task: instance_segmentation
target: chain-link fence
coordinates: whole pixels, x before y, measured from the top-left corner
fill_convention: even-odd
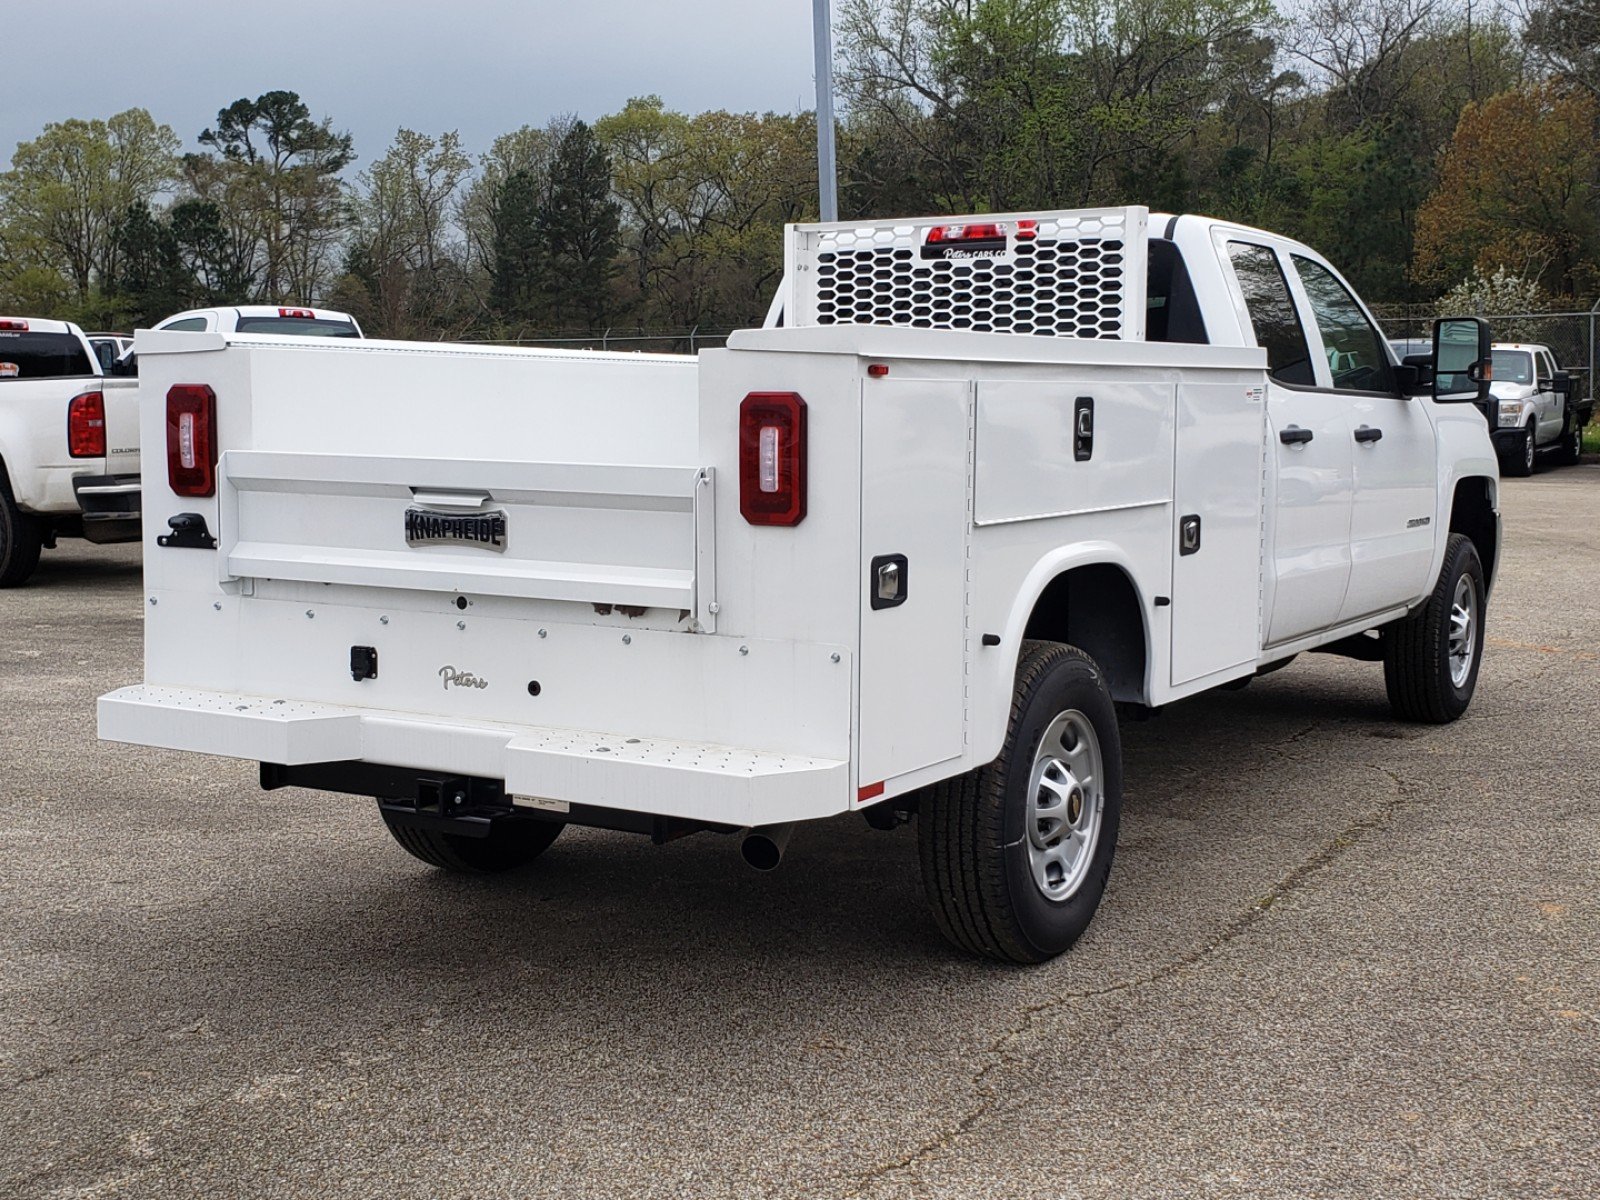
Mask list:
[[[612,329],[587,333],[565,333],[547,336],[485,339],[465,338],[460,340],[485,344],[560,349],[683,354],[693,354],[702,349],[722,347],[733,330],[729,328],[704,328],[696,327],[674,330]]]
[[[1496,340],[1537,343],[1551,346],[1559,365],[1578,377],[1578,390],[1593,399],[1596,391],[1595,366],[1600,304],[1590,312],[1486,314]],[[674,330],[612,329],[597,332],[505,339],[486,339],[490,344],[553,348],[692,354],[701,349],[723,346],[734,329],[694,327]],[[1433,305],[1390,304],[1372,306],[1388,338],[1425,340],[1431,338],[1432,323],[1438,314]]]
[[[1560,367],[1577,376],[1577,389],[1593,399],[1595,394],[1595,371],[1597,322],[1600,318],[1600,304],[1595,310],[1584,312],[1481,314],[1489,322],[1495,342],[1522,342],[1550,346]],[[1373,311],[1383,325],[1386,335],[1394,339],[1430,339],[1434,319],[1439,315],[1434,305],[1374,305]]]

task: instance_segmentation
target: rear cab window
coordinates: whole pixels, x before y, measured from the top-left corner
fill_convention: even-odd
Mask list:
[[[207,320],[203,317],[184,318],[158,327],[166,331],[205,331],[207,326]]]
[[[1531,355],[1525,351],[1496,349],[1492,351],[1493,380],[1526,385],[1532,383],[1534,378]]]
[[[353,323],[319,318],[262,316],[258,317],[240,316],[236,326],[236,332],[241,333],[333,338],[359,338],[360,334]]]
[[[1275,252],[1265,245],[1231,240],[1226,247],[1245,302],[1257,345],[1267,350],[1269,377],[1278,382],[1294,386],[1311,387],[1316,383],[1308,342],[1285,277]]]
[[[67,333],[23,332],[0,331],[0,381],[84,377],[94,377],[96,373],[92,359],[79,338]]]

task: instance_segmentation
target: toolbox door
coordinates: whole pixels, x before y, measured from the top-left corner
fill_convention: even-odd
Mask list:
[[[860,569],[859,786],[863,787],[962,755],[964,734],[966,562],[969,528],[969,457],[971,385],[965,381],[873,380],[864,382],[862,406],[862,532]]]
[[[1256,661],[1261,643],[1261,593],[1264,391],[1259,376],[1241,377],[1229,382],[1184,382],[1179,384],[1174,484],[1173,572],[1171,618],[1171,685],[1177,686]]]

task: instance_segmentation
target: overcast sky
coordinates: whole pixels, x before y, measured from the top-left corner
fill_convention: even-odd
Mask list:
[[[0,168],[8,165],[17,142],[35,138],[47,122],[107,116],[131,107],[145,107],[194,149],[196,136],[230,102],[274,89],[297,91],[316,115],[353,134],[360,167],[381,155],[400,126],[428,133],[457,129],[474,157],[497,135],[569,110],[588,120],[620,108],[631,96],[655,93],[676,110],[797,111],[813,107],[810,0],[259,0],[244,4],[205,4],[175,0],[53,0],[49,4],[0,0]]]

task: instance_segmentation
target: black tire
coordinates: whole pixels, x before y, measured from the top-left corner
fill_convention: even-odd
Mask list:
[[[1519,445],[1516,452],[1506,457],[1502,462],[1503,474],[1516,477],[1527,477],[1533,475],[1536,457],[1536,442],[1535,427],[1531,422],[1523,432],[1523,440]]]
[[[923,888],[938,926],[947,939],[969,953],[1015,963],[1038,963],[1067,950],[1086,929],[1100,902],[1112,864],[1120,821],[1122,776],[1120,742],[1113,703],[1102,671],[1088,655],[1073,646],[1032,640],[1022,645],[1006,741],[998,758],[990,764],[928,788],[921,799],[917,821]],[[1089,843],[1087,866],[1074,890],[1060,899],[1051,899],[1035,880],[1028,825],[1035,754],[1051,724],[1074,713],[1086,719],[1097,741],[1102,779],[1098,832]]]
[[[1466,536],[1455,534],[1449,536],[1444,563],[1432,594],[1418,611],[1384,629],[1384,669],[1388,697],[1395,715],[1403,720],[1440,724],[1456,720],[1467,710],[1473,694],[1483,654],[1486,602],[1485,576],[1476,548]],[[1458,585],[1467,579],[1475,603],[1474,618],[1466,641],[1471,647],[1471,657],[1460,683],[1453,677],[1451,652],[1452,617]]]
[[[4,469],[0,467],[0,588],[16,587],[25,582],[37,568],[44,540],[44,527],[38,519],[17,509]]]
[[[1562,465],[1578,465],[1581,461],[1583,433],[1582,425],[1573,420],[1563,435],[1557,458]]]
[[[475,874],[499,873],[517,868],[533,860],[552,844],[565,826],[563,822],[521,818],[498,826],[490,836],[481,838],[444,833],[408,825],[395,820],[388,812],[380,810],[387,828],[398,844],[409,853],[429,865],[451,872]]]

